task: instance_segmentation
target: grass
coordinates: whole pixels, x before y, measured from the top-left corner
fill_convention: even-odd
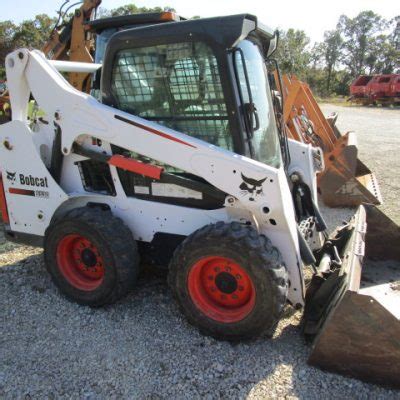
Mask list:
[[[347,101],[348,96],[337,96],[323,97],[315,96],[316,100],[319,104],[323,104],[326,103],[344,106],[348,106],[352,105],[352,103]]]

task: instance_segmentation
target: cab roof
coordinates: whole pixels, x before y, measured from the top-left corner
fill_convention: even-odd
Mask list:
[[[162,23],[169,22],[176,22],[185,20],[185,18],[178,15],[174,12],[168,11],[158,13],[148,13],[134,14],[114,17],[104,18],[93,20],[88,22],[89,28],[91,31],[100,34],[103,30],[111,28],[121,28],[129,26],[133,27],[134,26],[149,25]]]
[[[117,33],[111,38],[110,43],[117,45],[118,42],[124,42],[128,41],[132,43],[142,42],[144,38],[155,42],[158,38],[169,37],[174,37],[178,40],[193,36],[202,37],[228,48],[234,47],[239,41],[245,38],[252,32],[256,33],[266,49],[268,49],[270,41],[274,36],[274,31],[268,27],[259,22],[256,16],[249,14],[239,14],[234,15],[186,20],[179,19],[163,24],[157,23],[157,27],[155,30],[154,25],[139,26],[124,30]],[[128,17],[140,18],[140,14]]]

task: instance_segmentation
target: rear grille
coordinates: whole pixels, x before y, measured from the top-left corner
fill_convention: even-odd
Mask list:
[[[115,196],[114,195],[116,194],[109,166],[107,164],[92,160],[87,160],[76,163],[79,169],[84,189],[88,192],[91,192]]]

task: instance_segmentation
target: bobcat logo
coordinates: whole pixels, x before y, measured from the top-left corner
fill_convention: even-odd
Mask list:
[[[259,180],[252,179],[247,177],[242,174],[241,175],[243,181],[239,187],[243,194],[244,195],[250,194],[249,195],[249,201],[255,201],[255,198],[263,193],[262,184],[266,181],[267,177],[263,179]]]
[[[6,171],[7,177],[7,179],[11,181],[11,182],[15,182],[16,178],[16,172],[12,173],[8,171]]]

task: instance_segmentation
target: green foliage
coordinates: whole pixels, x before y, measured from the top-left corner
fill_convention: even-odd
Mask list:
[[[172,8],[167,6],[167,7],[138,7],[132,3],[111,10],[101,9],[100,16],[101,18],[108,17],[114,17],[118,16],[135,14],[142,13],[149,13],[156,12],[160,13],[164,11],[176,11]]]
[[[33,20],[24,20],[21,24],[16,25],[11,21],[4,21],[0,22],[0,79],[5,79],[4,61],[7,54],[17,48],[25,47],[33,49],[36,48],[41,48],[48,39],[56,20],[55,18],[51,18],[44,14],[36,16]]]
[[[323,54],[326,67],[327,74],[326,83],[326,90],[329,95],[331,88],[331,82],[334,77],[335,71],[334,69],[340,59],[341,55],[341,48],[343,44],[343,40],[340,34],[339,30],[334,30],[330,31],[326,31],[324,35],[323,50]]]
[[[377,56],[376,46],[374,46],[376,35],[386,28],[387,22],[380,16],[371,11],[363,11],[354,18],[350,18],[344,15],[340,16],[337,28],[343,38],[344,38],[342,48],[343,55],[341,60],[343,63],[353,75],[358,75],[366,72],[367,62],[368,55],[372,61],[371,55],[373,57]]]
[[[391,21],[387,21],[380,16],[371,11],[363,11],[353,18],[342,15],[339,19],[336,29],[325,32],[323,41],[315,44],[310,48],[308,39],[304,32],[291,30],[281,33],[281,48],[278,52],[278,58],[283,71],[296,74],[299,78],[308,82],[312,88],[319,96],[342,95],[347,95],[349,86],[352,80],[361,74],[374,74],[399,72],[400,48],[400,16],[395,17]]]
[[[7,54],[17,48],[24,47],[34,49],[38,49],[42,48],[49,38],[57,19],[52,18],[45,14],[40,14],[29,20],[25,20],[21,23],[17,25],[10,21],[0,21],[0,80],[5,78],[4,60]],[[145,7],[138,7],[132,3],[124,6],[109,10],[101,8],[98,13],[98,18],[111,17],[130,14],[169,11],[175,11],[170,7],[155,7],[151,8]]]
[[[2,21],[0,24],[0,58],[1,64],[0,62],[0,67],[3,67],[5,58],[8,53],[13,50],[14,46],[13,39],[17,26],[11,21]]]
[[[48,39],[50,34],[53,27],[56,22],[56,18],[51,18],[44,14],[36,15],[33,20],[26,20],[21,23],[16,29],[12,38],[14,47],[41,48],[45,44]]]
[[[290,29],[280,32],[280,41],[275,55],[283,72],[297,75],[301,79],[307,81],[318,96],[329,96],[333,94],[346,95],[351,81],[359,75],[364,73],[371,74],[400,72],[400,15],[388,21],[371,11],[363,11],[353,18],[344,15],[340,16],[336,28],[325,32],[323,41],[312,45],[309,38],[303,30]],[[0,21],[0,80],[5,78],[4,63],[5,56],[17,47],[42,48],[50,36],[56,20],[42,13],[31,20],[26,20],[17,25],[10,21]],[[100,7],[97,14],[98,18],[112,17],[130,14],[154,12],[175,11],[170,7],[138,7],[133,2],[124,6],[109,10]]]
[[[277,50],[274,56],[278,61],[283,73],[287,73],[296,74],[299,78],[303,79],[306,71],[311,59],[311,55],[307,48],[311,40],[307,36],[304,31],[299,30],[289,29],[287,32],[280,31],[279,41]]]

